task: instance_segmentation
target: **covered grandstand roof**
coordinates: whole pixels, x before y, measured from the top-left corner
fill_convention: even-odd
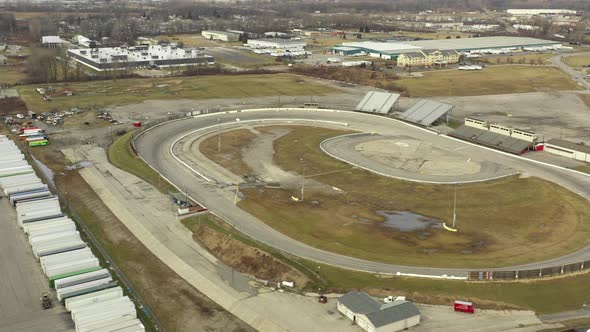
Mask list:
[[[499,149],[508,152],[516,154],[522,154],[534,143],[486,130],[463,125],[454,130],[454,131],[448,135],[451,136],[467,140],[483,145]]]
[[[374,91],[369,91],[355,108],[355,111],[383,114],[388,114],[394,108],[400,97],[400,94],[391,93]]]
[[[451,112],[454,106],[449,104],[434,101],[430,100],[422,99],[416,103],[399,116],[402,119],[419,124],[425,126],[429,126],[437,120],[448,113]]]

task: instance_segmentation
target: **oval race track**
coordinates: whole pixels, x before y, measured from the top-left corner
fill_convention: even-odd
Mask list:
[[[236,189],[217,185],[198,169],[190,169],[173,154],[173,144],[194,133],[202,134],[228,128],[260,124],[299,124],[338,127],[366,133],[376,132],[385,136],[402,136],[430,144],[435,148],[461,154],[482,162],[498,164],[504,168],[521,172],[556,183],[590,200],[590,176],[586,174],[548,165],[448,137],[389,118],[345,111],[302,109],[262,109],[216,113],[164,123],[146,131],[136,139],[135,146],[139,155],[150,165],[176,186],[189,191],[191,197],[205,206],[212,212],[247,235],[282,251],[307,259],[348,269],[390,274],[403,273],[427,276],[438,276],[445,275],[465,278],[469,270],[516,270],[540,268],[572,263],[590,259],[590,246],[568,255],[540,262],[502,268],[454,269],[402,266],[369,261],[346,256],[318,249],[296,241],[280,233],[232,203],[232,193]]]

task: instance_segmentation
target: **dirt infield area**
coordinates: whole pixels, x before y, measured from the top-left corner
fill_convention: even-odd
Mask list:
[[[240,189],[245,198],[238,205],[281,232],[312,246],[356,257],[398,264],[453,267],[506,266],[542,260],[566,254],[587,245],[589,241],[586,235],[590,230],[590,212],[587,201],[556,185],[539,179],[510,177],[502,180],[457,186],[417,184],[383,177],[353,168],[349,165],[330,158],[320,150],[319,143],[327,138],[343,134],[342,131],[316,127],[285,126],[256,128],[257,135],[246,135],[239,130],[240,143],[226,146],[220,155],[215,149],[208,149],[217,138],[213,137],[201,142],[201,152],[218,163],[227,165],[229,159],[247,165],[259,179],[279,181],[282,188]],[[440,227],[441,223],[452,219],[453,195],[455,188],[457,192],[457,233],[446,232]],[[251,144],[267,144],[269,138],[273,140],[272,149],[257,148]],[[225,140],[239,142],[232,138],[233,132],[227,132],[222,136]],[[302,202],[302,187],[305,182],[305,194]]]

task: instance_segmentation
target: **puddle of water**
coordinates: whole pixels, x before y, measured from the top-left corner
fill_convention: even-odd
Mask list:
[[[437,219],[425,217],[425,216],[407,211],[377,211],[378,215],[382,216],[386,219],[382,226],[404,232],[409,232],[425,230],[429,228],[442,228],[442,222]]]
[[[51,184],[53,186],[55,186],[54,181],[54,172],[48,167],[41,162],[36,159],[32,154],[31,156],[32,158],[37,165],[41,171],[45,176]]]
[[[65,170],[74,170],[86,167],[92,166],[92,162],[85,160],[84,160],[75,164],[67,166],[65,166]]]

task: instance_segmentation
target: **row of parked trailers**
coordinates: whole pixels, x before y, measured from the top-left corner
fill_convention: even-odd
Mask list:
[[[109,270],[101,267],[98,259],[82,239],[73,221],[62,212],[58,198],[50,192],[46,185],[38,178],[14,142],[0,135],[0,188],[4,196],[10,200],[17,213],[17,222],[27,236],[33,252],[49,281],[49,286],[56,290],[57,299],[62,302],[70,313],[77,332],[102,332],[113,331],[126,332],[145,331],[144,327],[137,317],[135,305],[123,292],[122,288],[115,282]]]

